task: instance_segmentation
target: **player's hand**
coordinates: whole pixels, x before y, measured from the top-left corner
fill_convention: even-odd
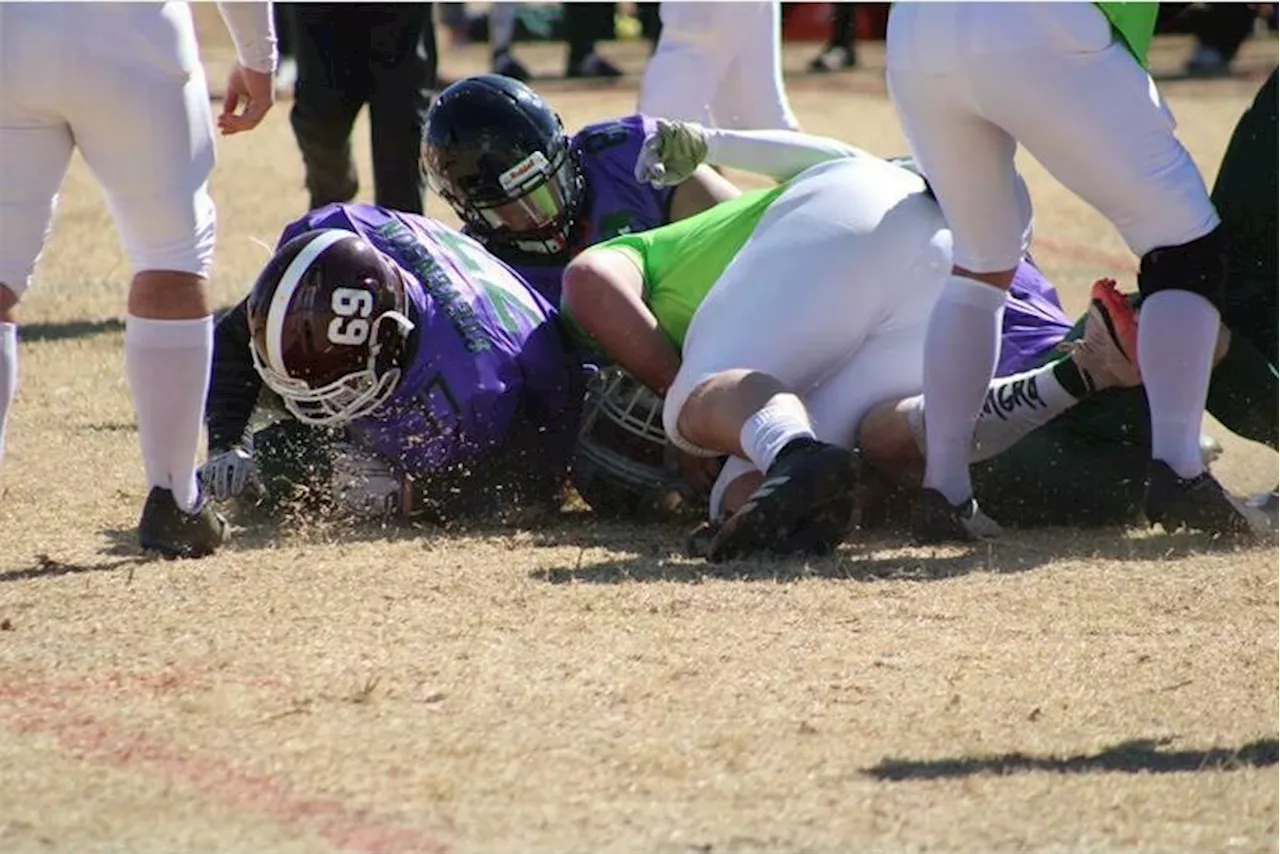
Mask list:
[[[634,174],[637,182],[650,184],[656,188],[678,185],[685,180],[705,161],[708,151],[707,130],[697,123],[656,119],[656,130],[646,136],[635,164]]]
[[[222,110],[217,119],[218,127],[223,135],[231,135],[255,128],[262,120],[275,102],[275,80],[272,74],[251,70],[237,63],[231,71],[227,81]]]
[[[250,452],[239,446],[212,456],[199,471],[203,493],[217,501],[225,501],[242,496],[247,492],[261,491],[262,487],[258,467]]]
[[[381,458],[348,443],[339,443],[334,446],[331,480],[331,486],[336,503],[341,510],[354,517],[367,520],[382,520],[400,515],[406,492],[406,482]]]

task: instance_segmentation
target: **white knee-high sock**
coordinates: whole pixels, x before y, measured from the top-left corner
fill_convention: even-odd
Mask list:
[[[171,489],[180,508],[191,510],[197,499],[196,460],[210,375],[213,326],[212,317],[187,320],[161,320],[128,316],[125,335],[126,363],[138,424],[140,445],[150,486]]]
[[[0,461],[4,456],[8,416],[17,390],[18,376],[17,324],[0,321]]]
[[[762,472],[767,472],[781,450],[796,438],[815,438],[808,412],[802,401],[794,394],[778,394],[771,398],[765,406],[747,419],[740,431],[740,444],[745,455]]]
[[[1219,332],[1220,314],[1206,298],[1188,291],[1163,290],[1146,297],[1141,308],[1138,339],[1138,356],[1151,413],[1153,458],[1165,462],[1181,477],[1192,478],[1205,470],[1199,440],[1214,352]]]
[[[930,317],[925,343],[924,395],[927,414],[925,487],[938,490],[953,504],[971,498],[972,488],[969,471],[969,456],[976,420],[995,370],[999,351],[1000,327],[1006,293],[998,288],[976,280],[953,274],[948,280]]]

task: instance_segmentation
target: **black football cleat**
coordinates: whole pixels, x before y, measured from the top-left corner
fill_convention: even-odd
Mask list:
[[[1153,460],[1148,467],[1144,496],[1144,509],[1146,518],[1151,525],[1160,524],[1168,533],[1185,528],[1223,536],[1248,538],[1259,534],[1265,527],[1265,523],[1257,521],[1260,511],[1247,507],[1225,491],[1212,475],[1206,471],[1193,478],[1183,479],[1163,461]]]
[[[189,513],[180,509],[171,490],[153,486],[145,503],[139,525],[139,539],[141,548],[145,551],[158,553],[166,558],[198,558],[211,554],[227,540],[227,524],[224,518],[215,511],[211,503],[202,499],[196,509]]]
[[[860,461],[855,454],[843,448],[807,438],[795,439],[784,447],[768,470],[764,481],[737,512],[724,521],[712,538],[706,552],[707,561],[715,563],[760,554],[829,553],[838,545],[849,529],[854,507],[854,488],[860,473]]]
[[[913,541],[920,545],[972,542],[999,537],[1002,532],[1000,526],[982,512],[974,498],[952,505],[942,493],[934,489],[926,488],[921,490],[914,505],[912,520]]]

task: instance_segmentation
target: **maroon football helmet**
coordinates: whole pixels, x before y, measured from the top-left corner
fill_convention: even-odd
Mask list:
[[[259,277],[247,302],[254,365],[267,386],[282,397],[288,410],[303,423],[335,426],[372,413],[393,394],[408,356],[407,340],[414,326],[407,316],[407,300],[402,274],[398,267],[359,235],[341,229],[320,229],[301,234],[280,247]]]

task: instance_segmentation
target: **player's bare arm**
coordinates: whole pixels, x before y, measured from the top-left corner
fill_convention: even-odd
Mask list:
[[[566,268],[563,280],[562,305],[576,324],[634,377],[658,394],[664,394],[680,368],[680,357],[643,300],[644,277],[634,260],[626,252],[606,249],[583,253]]]
[[[278,58],[277,43],[270,2],[219,2],[218,9],[236,46],[237,62],[230,71],[224,93],[222,110],[216,119],[222,135],[233,135],[257,127],[275,102],[274,74]]]

